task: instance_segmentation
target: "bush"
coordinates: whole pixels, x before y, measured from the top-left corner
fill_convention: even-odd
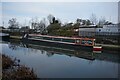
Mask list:
[[[16,63],[21,61],[16,59],[13,60],[9,57],[5,55],[2,55],[2,70],[3,68],[2,73],[2,79],[5,80],[21,80],[25,79],[26,80],[26,79],[31,80],[36,80],[37,78],[36,73],[35,75],[32,68],[32,70],[29,68],[25,66],[17,64],[19,63]]]

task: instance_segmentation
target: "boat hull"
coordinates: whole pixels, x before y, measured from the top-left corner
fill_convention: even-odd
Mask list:
[[[10,37],[11,36],[7,35],[5,36],[0,36],[0,39],[3,41],[9,41]]]
[[[93,49],[93,51],[102,51],[102,47],[100,46],[94,46]]]
[[[39,45],[48,46],[55,47],[68,49],[77,50],[82,50],[93,51],[93,46],[84,46],[72,44],[68,44],[62,43],[52,42],[40,40],[31,39],[25,38],[23,38],[22,41],[23,43],[28,44],[34,44]]]

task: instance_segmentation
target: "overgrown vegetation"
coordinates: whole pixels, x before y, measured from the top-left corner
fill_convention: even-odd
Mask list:
[[[47,17],[51,19],[48,19],[50,23],[47,28],[48,34],[49,35],[62,36],[78,36],[78,32],[76,35],[76,31],[75,33],[74,29],[78,29],[80,25],[79,22],[77,22],[73,24],[74,23],[70,23],[63,25],[61,25],[61,22],[57,19],[56,18],[51,16],[52,17],[48,16],[50,17]]]
[[[6,56],[3,54],[2,57],[2,69],[7,69],[14,65],[14,62],[10,57]]]
[[[3,54],[2,55],[2,80],[23,80],[23,79],[27,80],[25,79],[29,80],[27,79],[32,80],[36,80],[37,78],[36,74],[34,72],[32,68],[32,70],[29,68],[25,66],[21,65],[19,65],[20,60],[17,60],[16,57],[13,61],[9,56],[7,56]]]

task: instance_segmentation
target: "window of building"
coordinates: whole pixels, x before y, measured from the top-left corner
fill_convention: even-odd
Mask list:
[[[101,32],[101,29],[99,29],[99,32]]]
[[[118,32],[120,32],[120,29],[118,29]]]

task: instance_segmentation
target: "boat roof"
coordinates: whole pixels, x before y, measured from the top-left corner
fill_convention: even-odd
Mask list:
[[[28,34],[31,36],[40,36],[49,37],[56,38],[60,38],[73,39],[89,39],[94,40],[96,38],[86,38],[74,37],[69,37],[57,36],[53,36],[47,35],[35,34]]]

